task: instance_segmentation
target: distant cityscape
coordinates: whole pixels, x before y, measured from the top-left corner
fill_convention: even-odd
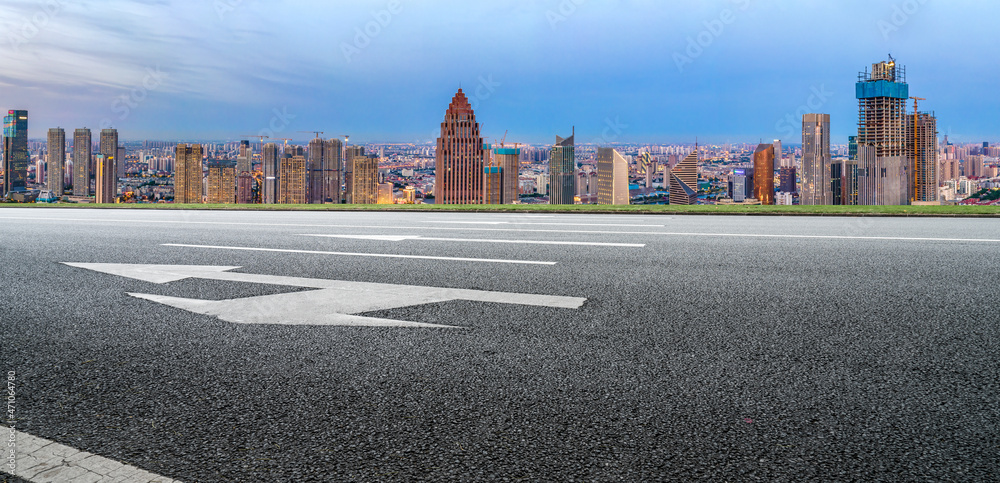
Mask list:
[[[392,143],[349,144],[349,137],[323,139],[321,131],[309,132],[316,137],[304,144],[260,136],[245,136],[239,141],[200,143],[156,141],[120,141],[117,129],[101,129],[95,144],[90,128],[74,129],[68,143],[64,127],[50,128],[44,140],[28,139],[28,111],[11,109],[4,119],[1,197],[5,202],[28,203],[397,204],[614,204],[887,205],[1000,204],[1000,148],[987,142],[957,145],[938,137],[936,113],[919,111],[920,97],[910,96],[905,69],[890,58],[860,73],[855,87],[859,106],[857,135],[835,144],[830,137],[830,114],[802,113],[802,145],[782,146],[781,141],[717,145],[681,144],[577,144],[575,128],[568,125],[568,137],[556,136],[554,144],[542,146],[484,138],[469,99],[460,88],[446,109],[436,144]]]

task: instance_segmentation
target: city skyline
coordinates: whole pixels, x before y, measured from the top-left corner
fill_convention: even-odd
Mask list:
[[[912,0],[873,6],[857,1],[804,5],[790,2],[762,5],[746,0],[671,6],[640,2],[602,4],[572,0],[530,7],[515,4],[461,5],[446,2],[418,8],[402,2],[354,2],[350,5],[272,6],[254,2],[207,2],[203,5],[115,0],[104,2],[19,3],[0,7],[10,37],[0,56],[6,108],[32,111],[31,139],[43,139],[48,128],[117,128],[124,139],[229,140],[267,130],[284,137],[308,138],[297,131],[318,130],[349,133],[359,142],[433,142],[441,107],[461,85],[468,94],[488,140],[504,135],[517,142],[545,144],[568,124],[579,127],[578,144],[707,142],[717,144],[759,139],[798,143],[801,112],[830,112],[832,144],[843,144],[855,128],[853,78],[866,64],[858,59],[882,59],[888,52],[908,66],[913,94],[929,99],[922,107],[938,114],[938,130],[956,142],[994,141],[1000,134],[1000,121],[991,116],[1000,101],[977,93],[988,92],[994,67],[981,59],[1000,34],[987,27],[992,7],[970,2],[940,3]],[[960,23],[978,42],[970,46],[965,37],[934,35],[946,24]],[[761,22],[774,25],[781,34],[761,40],[754,33]],[[955,76],[969,71],[961,91],[954,89]]]

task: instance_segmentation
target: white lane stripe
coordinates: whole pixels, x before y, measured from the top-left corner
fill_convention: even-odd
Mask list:
[[[218,246],[197,245],[185,244],[173,244],[167,243],[160,246],[191,248],[216,249],[246,251],[253,251],[287,253],[312,254],[367,257],[384,258],[393,258],[472,262],[495,263],[523,264],[536,265],[556,265],[556,262],[518,260],[471,258],[427,256],[391,254],[360,253],[304,250],[248,247]]]
[[[722,233],[699,233],[677,232],[662,232],[649,234],[677,236],[737,237],[760,238],[781,238],[804,239],[832,239],[855,240],[881,240],[904,241],[938,241],[961,242],[991,242],[995,243],[1000,242],[1000,239],[949,238],[919,237],[899,237],[877,236],[852,236],[830,235],[801,235],[779,234],[744,234]]]
[[[925,241],[966,242],[981,242],[1000,243],[1000,239],[909,237],[875,237],[828,235],[745,234],[715,233],[653,232],[629,231],[565,230],[501,228],[441,227],[416,226],[356,225],[262,223],[182,221],[178,220],[125,220],[103,219],[8,217],[0,217],[0,219],[10,219],[36,221],[77,221],[131,223],[204,224],[205,225],[255,226],[326,228],[350,228],[404,230],[454,230],[467,231],[545,233],[593,234],[610,235],[642,235],[748,237],[794,238],[878,240]]]
[[[524,222],[502,221],[447,221],[442,220],[438,221],[423,221],[423,223],[456,224],[500,225],[535,225],[558,226],[592,226],[615,227],[634,227],[657,228],[665,227],[665,225],[647,224],[612,224],[590,223],[574,223]]]
[[[527,244],[550,245],[587,246],[618,247],[634,247],[641,248],[646,246],[645,244],[627,243],[579,242],[569,241],[520,240],[498,239],[480,239],[446,238],[427,237],[415,235],[353,235],[331,234],[304,234],[301,236],[366,240],[389,241],[397,242],[414,240],[433,241],[487,243]]]
[[[16,452],[14,475],[34,483],[72,481],[110,481],[126,483],[180,483],[180,481],[167,478],[138,468],[90,453],[82,451],[42,438],[18,431],[15,435],[15,439],[13,448]],[[6,457],[2,468],[5,473],[11,470]],[[9,427],[1,426],[3,434],[9,433]]]

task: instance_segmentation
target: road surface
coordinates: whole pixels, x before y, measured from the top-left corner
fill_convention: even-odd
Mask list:
[[[477,214],[473,213],[355,213],[4,209],[0,211],[0,265],[2,272],[0,370],[14,373],[16,431],[23,432],[16,472],[30,482],[118,469],[187,482],[238,481],[485,481],[818,480],[979,481],[1000,479],[1000,327],[996,291],[1000,262],[1000,220],[982,219]],[[72,462],[50,457],[53,450],[79,452]]]

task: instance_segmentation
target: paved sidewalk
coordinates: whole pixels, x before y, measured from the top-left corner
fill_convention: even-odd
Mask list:
[[[16,432],[16,463],[15,476],[34,483],[166,483],[181,483],[181,482],[154,474],[138,468],[21,432]],[[1,470],[6,474],[10,471],[10,467],[5,463]],[[4,427],[5,434],[9,428]]]

